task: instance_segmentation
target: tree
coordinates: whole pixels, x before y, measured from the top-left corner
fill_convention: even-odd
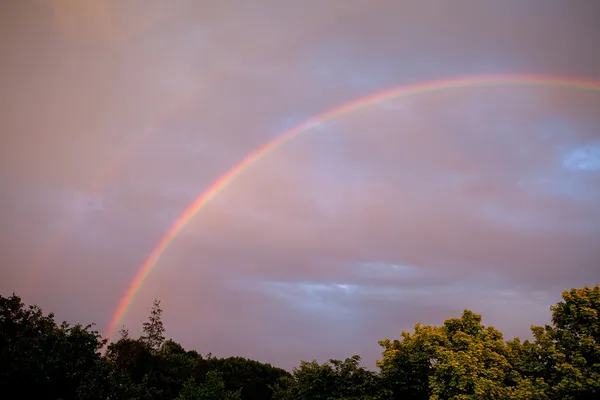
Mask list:
[[[128,339],[129,337],[129,330],[127,329],[123,326],[119,331],[120,337],[122,339]]]
[[[29,398],[75,399],[84,394],[92,399],[115,390],[110,379],[104,379],[112,373],[111,365],[104,364],[99,351],[106,343],[97,332],[91,329],[92,325],[85,326],[77,325],[71,326],[64,321],[60,326],[55,323],[53,314],[44,315],[41,309],[35,306],[26,307],[17,294],[7,298],[0,296],[0,385],[4,393],[19,393],[20,397]],[[95,386],[94,394],[89,390]]]
[[[155,360],[152,353],[147,344],[139,340],[127,338],[128,339],[121,339],[115,343],[110,343],[104,356],[112,362],[119,371],[129,376],[134,383],[141,384],[145,376],[153,370],[155,364]]]
[[[241,400],[241,390],[231,391],[226,389],[221,373],[213,370],[208,373],[204,382],[198,385],[193,378],[188,379],[185,383],[181,392],[177,400]]]
[[[222,373],[222,377],[228,390],[234,390],[241,389],[242,399],[271,399],[273,395],[272,387],[281,377],[290,376],[289,372],[277,367],[241,357],[230,357],[220,359],[211,357],[208,361],[211,369],[214,369]]]
[[[382,360],[377,361],[384,386],[392,392],[392,399],[407,399],[424,400],[429,399],[431,392],[429,380],[433,372],[433,367],[436,360],[438,347],[446,341],[439,328],[428,326],[423,326],[418,323],[414,327],[414,333],[403,331],[399,340],[391,340],[387,338],[378,344],[384,348]]]
[[[154,299],[152,309],[147,322],[143,322],[143,329],[144,335],[139,339],[143,342],[146,343],[151,350],[158,351],[164,342],[165,339],[164,334],[165,331],[162,320],[162,313],[163,311],[160,306],[160,300]]]
[[[475,314],[469,310],[465,310],[460,318],[453,318],[445,321],[440,331],[445,337],[444,346],[438,346],[432,375],[429,380],[432,392],[431,400],[451,398],[458,399],[484,398],[489,399],[506,399],[513,398],[514,387],[509,380],[512,373],[512,368],[508,360],[502,333],[492,327],[484,327],[481,323],[481,315]]]
[[[549,343],[542,338],[543,330],[536,329],[533,333],[536,339],[535,343],[528,340],[521,342],[519,338],[516,338],[507,342],[507,356],[510,363],[514,370],[512,378],[517,388],[517,392],[524,392],[528,393],[528,397],[522,396],[522,398],[529,398],[533,400],[543,400],[550,399],[549,394],[550,390],[548,377],[552,375],[552,363],[549,358],[548,348],[545,346]]]
[[[326,363],[320,365],[315,361],[310,362],[302,361],[299,367],[294,370],[293,377],[283,377],[274,388],[274,399],[281,400],[295,399],[300,400],[326,400],[359,399],[364,400],[387,399],[391,393],[383,389],[377,374],[360,366],[360,357],[356,355],[343,361],[339,360],[330,360]]]
[[[546,327],[546,331],[556,344],[556,349],[560,356],[556,366],[560,379],[555,389],[564,399],[570,398],[587,399],[600,397],[600,286],[596,284],[593,288],[587,287],[562,292],[562,301],[551,307],[553,327]]]
[[[521,343],[517,339],[508,344],[515,355],[512,362],[522,375],[528,377],[538,391],[543,390],[546,399],[594,399],[600,397],[600,286],[596,284],[593,288],[587,287],[562,292],[562,301],[551,307],[553,325],[532,326],[534,341]]]
[[[481,316],[465,309],[461,317],[449,319],[440,327],[415,325],[414,335],[403,331],[401,339],[392,342],[388,339],[379,342],[385,349],[382,360],[378,363],[386,386],[393,391],[394,399],[406,398],[421,399],[531,399],[536,398],[528,384],[514,370],[511,364],[508,350],[500,332],[492,327],[484,327],[481,322]]]

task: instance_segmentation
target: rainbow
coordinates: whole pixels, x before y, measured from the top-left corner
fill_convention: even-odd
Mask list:
[[[281,134],[271,141],[263,145],[248,155],[240,162],[218,178],[189,205],[160,240],[140,267],[125,292],[111,318],[105,336],[109,338],[113,336],[117,327],[124,317],[144,282],[163,254],[179,233],[204,206],[250,167],[268,154],[290,141],[302,133],[306,132],[324,122],[343,116],[361,109],[382,103],[392,99],[424,94],[446,90],[474,87],[488,87],[508,85],[545,86],[590,91],[600,91],[600,81],[589,80],[577,78],[537,75],[509,74],[511,75],[489,75],[458,77],[425,82],[384,90],[337,107],[309,119],[303,123]]]

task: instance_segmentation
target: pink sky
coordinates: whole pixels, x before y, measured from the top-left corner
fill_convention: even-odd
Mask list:
[[[68,321],[95,322],[103,331],[124,292],[145,258],[185,207],[214,180],[263,143],[313,115],[386,88],[455,76],[497,73],[550,74],[600,80],[599,7],[591,2],[574,4],[557,1],[484,1],[274,0],[201,2],[189,0],[154,1],[140,0],[31,0],[8,2],[0,16],[0,185],[0,295],[17,294]],[[563,289],[600,281],[600,93],[552,88],[506,86],[498,88],[468,88],[400,99],[364,109],[311,130],[261,160],[214,199],[190,223],[163,256],[141,290],[123,323],[137,334],[154,297],[162,299],[168,335],[190,348],[219,356],[240,355],[290,368],[301,360],[340,358],[359,353],[370,367],[380,355],[377,340],[396,337],[417,322],[437,324],[469,307],[510,336],[527,336],[530,324],[548,322],[548,306],[557,301]]]

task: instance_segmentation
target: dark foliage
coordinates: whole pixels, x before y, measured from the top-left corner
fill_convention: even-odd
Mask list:
[[[460,318],[447,319],[442,326],[415,325],[414,332],[403,332],[398,340],[385,339],[379,343],[384,349],[379,373],[360,367],[360,356],[353,356],[344,360],[331,360],[323,364],[302,361],[292,373],[271,365],[239,357],[217,358],[186,350],[179,344],[169,339],[165,340],[159,300],[155,301],[148,320],[143,326],[143,336],[134,340],[124,328],[119,340],[107,345],[105,353],[100,352],[108,343],[90,326],[58,324],[52,314],[45,315],[37,306],[25,306],[18,296],[0,297],[0,384],[4,398],[46,399],[201,400],[268,399],[281,400],[311,400],[474,399],[600,399],[600,285],[563,292],[562,301],[552,308],[552,325],[532,328],[534,340],[521,342],[518,338],[506,342],[499,330],[481,325],[481,316],[466,309]]]

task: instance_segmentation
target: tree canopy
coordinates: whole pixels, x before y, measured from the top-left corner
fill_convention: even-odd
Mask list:
[[[143,334],[135,340],[124,327],[119,339],[111,343],[101,337],[93,327],[56,322],[52,313],[44,314],[38,306],[26,306],[19,296],[0,297],[0,383],[4,396],[35,399],[220,400],[309,400],[488,399],[600,399],[600,285],[563,291],[561,301],[551,307],[551,321],[546,326],[531,326],[533,339],[522,341],[518,338],[506,341],[501,332],[493,327],[483,325],[481,316],[467,309],[457,318],[446,319],[440,327],[416,324],[412,332],[403,331],[397,339],[385,339],[379,342],[383,350],[377,371],[371,371],[360,365],[360,357],[355,355],[343,360],[330,360],[324,363],[302,361],[291,373],[271,365],[239,357],[219,358],[185,349],[172,339],[166,339],[159,299],[154,301],[148,320],[142,326]]]

